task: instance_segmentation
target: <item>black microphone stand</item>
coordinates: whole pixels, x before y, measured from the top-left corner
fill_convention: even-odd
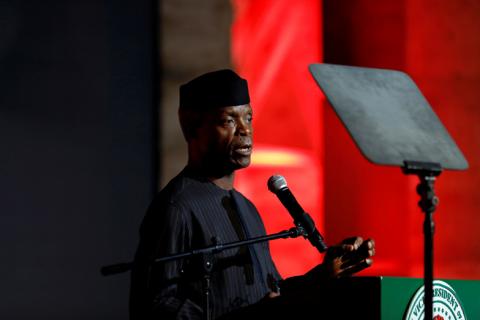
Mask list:
[[[210,293],[211,275],[214,265],[213,255],[221,252],[225,250],[247,245],[283,238],[295,238],[299,236],[306,236],[305,230],[300,227],[293,227],[291,229],[268,235],[256,237],[249,239],[232,242],[223,244],[217,243],[211,246],[180,253],[157,258],[150,262],[150,264],[163,263],[169,261],[196,256],[201,256],[203,271],[203,301],[204,319],[210,320],[211,309],[210,306]],[[133,262],[104,266],[101,269],[101,274],[105,276],[121,273],[131,270],[133,266]]]

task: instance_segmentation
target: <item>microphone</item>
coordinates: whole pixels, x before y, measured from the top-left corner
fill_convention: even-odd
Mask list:
[[[295,225],[304,230],[304,237],[308,239],[313,246],[317,248],[319,252],[324,253],[327,249],[327,247],[322,236],[316,228],[313,220],[309,214],[304,211],[291,192],[284,177],[280,175],[272,175],[268,181],[268,189],[277,196],[280,201],[287,210],[294,220]]]

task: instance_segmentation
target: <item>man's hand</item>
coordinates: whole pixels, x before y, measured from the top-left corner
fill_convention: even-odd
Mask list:
[[[306,274],[309,279],[324,280],[348,276],[360,271],[372,265],[373,261],[372,258],[375,254],[375,243],[372,239],[364,240],[360,237],[352,237],[344,240],[339,244],[329,247],[325,256],[323,263],[318,265]]]
[[[325,275],[330,278],[337,278],[351,275],[364,269],[372,265],[373,261],[371,258],[375,255],[375,244],[372,239],[364,240],[360,237],[354,237],[343,240],[340,244],[330,247],[327,251],[322,264]]]

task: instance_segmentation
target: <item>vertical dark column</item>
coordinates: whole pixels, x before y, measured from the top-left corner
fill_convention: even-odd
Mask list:
[[[154,153],[156,141],[155,125],[153,33],[154,21],[151,13],[152,1],[43,1],[13,0],[0,2],[0,146],[0,194],[1,202],[0,245],[3,258],[0,269],[4,279],[0,288],[0,316],[5,319],[127,319],[129,274],[103,279],[98,271],[102,265],[132,259],[137,241],[137,230],[145,209],[153,195],[156,183]]]
[[[327,0],[323,2],[324,16],[324,61],[328,63],[346,64],[369,67],[401,69],[405,67],[406,53],[406,30],[405,1],[385,0],[376,0],[372,1],[366,0],[356,0],[347,2]]]
[[[179,91],[180,85],[205,72],[231,67],[230,58],[230,31],[232,16],[231,1],[219,0],[200,1],[196,0],[162,0],[160,7],[160,34],[162,44],[159,53],[162,69],[160,84],[162,89],[160,119],[161,129],[161,186],[165,186],[171,178],[178,174],[185,167],[187,160],[187,147],[178,121]]]
[[[373,237],[377,242],[377,255],[373,270],[378,274],[406,275],[410,270],[404,266],[409,265],[410,248],[408,241],[393,241],[393,235],[409,229],[409,215],[417,215],[422,218],[415,205],[416,199],[414,179],[403,176],[399,168],[388,168],[371,164],[362,156],[338,118],[329,106],[325,106],[325,181],[326,235],[330,243],[335,239],[339,240],[343,237],[354,234]],[[347,2],[341,1],[324,1],[324,59],[326,63],[404,70],[406,57],[405,1],[380,1],[356,0]],[[421,224],[411,229],[421,233]],[[398,252],[402,252],[404,260],[400,264]]]
[[[480,183],[480,155],[478,147],[480,143],[480,108],[478,107],[480,99],[480,59],[480,3],[476,1],[460,0],[452,2],[448,1],[440,3],[431,0],[408,1],[407,30],[408,41],[407,56],[407,69],[415,80],[441,120],[464,154],[469,163],[469,169],[465,171],[446,171],[438,178],[435,186],[440,200],[439,205],[434,215],[435,225],[435,278],[480,279],[480,246],[477,240],[480,227],[480,203],[478,195],[478,187]]]

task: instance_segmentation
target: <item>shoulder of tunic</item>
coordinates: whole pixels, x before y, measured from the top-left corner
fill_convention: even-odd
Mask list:
[[[172,179],[154,198],[147,211],[144,221],[147,220],[150,222],[160,219],[171,219],[180,220],[188,224],[192,217],[192,213],[201,208],[217,202],[218,198],[229,192],[221,190],[210,182],[190,177],[182,172]]]
[[[170,181],[160,192],[156,194],[149,206],[142,222],[140,229],[140,233],[146,233],[147,230],[154,228],[154,232],[158,232],[156,230],[157,226],[162,224],[171,225],[182,225],[189,224],[188,208],[181,199],[186,197],[184,195],[188,190],[188,181],[182,177],[182,174],[179,174]]]
[[[165,188],[160,191],[155,198],[154,201],[160,201],[163,206],[171,205],[181,209],[190,209],[192,204],[204,201],[207,201],[213,197],[228,193],[225,191],[221,191],[218,187],[213,185],[213,183],[190,177],[182,172],[172,179]]]

